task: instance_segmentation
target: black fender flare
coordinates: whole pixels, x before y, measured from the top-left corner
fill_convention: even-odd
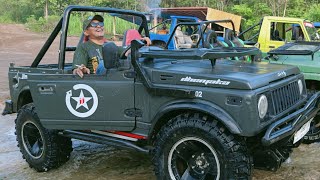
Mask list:
[[[152,120],[151,130],[149,135],[151,135],[153,132],[159,120],[164,116],[171,112],[182,110],[187,110],[200,112],[208,114],[213,117],[214,117],[220,122],[225,125],[226,128],[233,134],[241,134],[242,131],[240,127],[236,121],[225,111],[221,108],[215,104],[205,101],[201,100],[197,100],[191,99],[193,100],[180,100],[168,103],[162,106]]]
[[[31,96],[31,100],[32,98],[33,100],[31,92],[29,85],[25,85],[27,86],[23,86],[19,91],[19,93],[16,100],[15,100],[16,102],[14,110],[18,111],[24,104],[20,104],[21,102],[21,100],[25,94],[25,93],[29,92]]]

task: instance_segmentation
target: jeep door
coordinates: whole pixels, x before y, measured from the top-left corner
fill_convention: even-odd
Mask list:
[[[284,18],[274,17],[269,17],[264,20],[262,24],[258,41],[260,45],[260,50],[263,52],[268,52],[283,45],[288,42],[301,41],[310,41],[306,30],[302,20],[297,18],[288,18],[282,17]],[[299,31],[295,32],[299,29],[300,29],[300,33]]]
[[[282,25],[284,24],[280,22],[278,22],[264,21],[264,23],[261,29],[261,30],[258,41],[260,45],[260,50],[263,52],[269,52],[269,51],[285,44],[286,38],[285,40],[285,36],[283,32],[284,29]],[[266,28],[263,28],[263,26],[266,26]]]
[[[82,79],[76,75],[66,74],[44,74],[29,76],[28,80],[35,107],[41,122],[46,128],[84,130],[88,129],[107,130],[114,130],[129,131],[133,129],[135,125],[135,117],[126,115],[131,110],[134,108],[134,78],[125,78],[124,73],[125,72],[114,69],[108,72],[107,76],[103,75],[87,75]]]
[[[41,122],[46,128],[57,129],[90,130],[88,129],[103,130],[132,131],[135,127],[134,92],[134,78],[130,76],[124,75],[130,70],[130,66],[125,70],[118,70],[116,66],[108,67],[107,74],[103,75],[87,74],[82,78],[77,75],[72,75],[72,70],[73,54],[78,44],[83,43],[90,38],[88,37],[84,38],[84,31],[83,27],[73,26],[75,22],[84,18],[88,19],[94,14],[98,14],[104,18],[104,25],[98,25],[104,28],[104,38],[109,43],[113,43],[120,47],[127,40],[123,36],[128,29],[137,29],[141,35],[149,36],[146,17],[143,13],[125,10],[102,7],[93,7],[69,6],[65,11],[62,19],[53,32],[56,37],[61,33],[59,48],[59,57],[58,66],[54,67],[60,70],[58,74],[49,73],[39,73],[35,75],[28,75],[28,82],[30,87],[32,98]],[[41,54],[47,49],[42,49],[33,65],[36,69],[41,59]],[[119,57],[108,54],[104,49],[101,55],[98,48],[99,56],[103,55],[102,59],[106,59],[111,57]],[[95,30],[96,26],[90,24],[88,27]],[[79,32],[75,35],[69,36],[70,32]],[[73,43],[73,37],[79,38]],[[47,42],[53,39],[50,36]],[[118,51],[111,51],[116,54]],[[112,59],[117,62],[117,58]],[[45,48],[48,43],[43,46]],[[67,55],[71,52],[71,56]]]

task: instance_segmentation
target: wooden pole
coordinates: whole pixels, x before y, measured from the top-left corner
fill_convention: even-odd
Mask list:
[[[116,35],[116,17],[113,17],[113,38],[115,41]]]

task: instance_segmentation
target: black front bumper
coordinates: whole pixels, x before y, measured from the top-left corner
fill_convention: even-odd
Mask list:
[[[10,100],[6,100],[5,103],[5,107],[2,113],[2,115],[11,114],[13,113],[13,102]]]
[[[262,139],[262,143],[267,146],[272,144],[289,136],[291,136],[297,131],[306,123],[310,120],[315,117],[320,109],[319,96],[320,98],[320,92],[317,92],[312,96],[304,106],[303,108],[299,109],[291,114],[277,121],[270,125]]]

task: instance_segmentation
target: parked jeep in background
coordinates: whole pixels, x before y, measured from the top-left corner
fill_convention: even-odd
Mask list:
[[[233,61],[228,57],[257,56],[260,52],[257,48],[229,47],[220,47],[209,49],[200,46],[188,49],[170,50],[144,45],[141,41],[135,40],[119,54],[118,48],[122,43],[110,40],[103,45],[103,57],[107,73],[103,75],[86,75],[82,78],[72,74],[72,67],[68,60],[66,53],[73,52],[76,48],[68,45],[67,36],[69,21],[74,16],[85,17],[93,12],[101,14],[105,19],[117,19],[116,22],[132,19],[140,23],[136,28],[143,36],[149,36],[146,17],[141,13],[132,11],[98,7],[69,6],[64,12],[63,17],[54,30],[30,67],[21,67],[11,64],[8,72],[11,99],[6,102],[5,114],[18,112],[15,122],[18,145],[23,156],[31,167],[38,171],[46,171],[60,166],[69,159],[72,148],[71,138],[132,149],[142,152],[152,154],[155,167],[155,173],[158,179],[250,179],[253,166],[275,171],[290,154],[292,147],[298,146],[301,139],[309,129],[310,123],[319,110],[319,92],[308,97],[303,76],[297,67],[265,63],[258,63],[243,61]],[[41,60],[56,36],[61,34],[58,64],[41,64]],[[188,24],[204,27],[203,32],[213,21]],[[124,54],[131,49],[131,54],[127,59]],[[199,41],[202,41],[204,34],[201,30]]]
[[[266,53],[273,49],[277,48],[283,45],[288,42],[293,42],[298,40],[301,41],[312,41],[320,39],[319,35],[316,29],[312,23],[303,19],[296,18],[282,17],[268,16],[264,16],[260,22],[245,30],[241,32],[238,36],[248,45],[254,45],[260,49],[264,53]]]
[[[204,7],[177,7],[175,8],[154,8],[147,14],[147,18],[149,21],[150,38],[153,45],[161,47],[165,47],[165,46],[173,32],[177,24],[187,22],[198,22],[208,20],[213,20],[217,22],[212,24],[211,23],[210,27],[205,35],[205,39],[211,39],[213,31],[218,41],[223,42],[226,37],[226,30],[229,29],[234,30],[238,32],[239,30],[241,20],[241,16],[210,8]],[[179,36],[188,36],[187,42],[183,43],[185,41],[179,42],[180,41],[174,38],[169,42],[167,48],[170,49],[177,49],[181,48],[180,44],[188,44],[191,45],[198,41],[201,28],[197,26],[181,25],[179,29],[183,34]],[[232,24],[221,20],[231,20]],[[183,49],[184,45],[182,45]]]
[[[189,22],[197,22],[201,21],[201,20],[195,17],[189,16],[170,16],[170,18],[168,19],[164,19],[153,27],[149,29],[150,31],[150,39],[152,42],[153,46],[165,47],[170,37],[170,36],[174,31],[174,29],[178,23]],[[198,26],[193,27],[185,26],[180,26],[181,31],[185,34],[183,35],[189,36],[191,40],[189,43],[193,43],[192,39],[196,42],[199,37],[199,36],[198,32],[199,28]],[[170,41],[168,45],[168,49],[178,49],[176,41],[174,40],[175,41]]]
[[[299,67],[300,71],[303,72],[306,83],[306,86],[310,94],[312,94],[320,90],[320,42],[309,42],[300,41],[293,43],[289,43],[282,46],[267,53],[270,55],[266,58],[270,63],[275,64],[284,64],[293,65]],[[320,117],[318,114],[312,122],[310,130],[304,138],[304,142],[309,143],[316,142],[314,141],[319,141],[320,137]]]
[[[318,33],[319,33],[320,26],[320,22],[314,22],[313,24],[316,29],[317,29]]]

